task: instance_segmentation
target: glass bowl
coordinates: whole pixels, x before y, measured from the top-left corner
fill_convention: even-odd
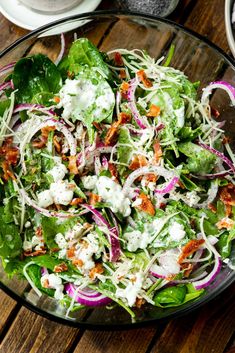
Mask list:
[[[235,86],[235,62],[217,47],[200,36],[186,29],[167,20],[135,13],[111,12],[105,11],[73,16],[53,23],[31,32],[0,53],[0,67],[17,60],[22,57],[37,53],[46,53],[54,61],[60,52],[60,33],[65,31],[66,45],[66,52],[75,37],[87,37],[103,51],[119,48],[131,49],[136,48],[147,50],[151,56],[158,58],[165,55],[171,43],[175,43],[175,53],[171,65],[176,68],[184,71],[191,81],[196,81],[200,80],[199,95],[201,94],[201,88],[206,86],[211,81],[224,79]],[[45,296],[38,298],[25,281],[14,278],[10,279],[6,277],[0,264],[0,287],[7,293],[19,302],[35,312],[58,322],[73,326],[95,329],[124,329],[159,323],[164,320],[188,313],[204,304],[219,294],[235,280],[235,273],[225,265],[213,283],[209,285],[205,294],[194,302],[190,302],[180,307],[165,309],[147,306],[139,310],[136,322],[132,322],[130,316],[121,308],[116,308],[111,311],[103,307],[75,312],[66,317],[66,309],[59,306],[55,300]],[[225,130],[227,134],[234,137],[235,133],[234,114],[234,109],[230,106],[228,96],[220,90],[214,93],[212,100],[213,108],[220,110],[220,120],[226,120]],[[235,255],[231,256],[235,259]]]

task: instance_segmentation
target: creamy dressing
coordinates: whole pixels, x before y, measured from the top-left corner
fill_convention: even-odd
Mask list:
[[[113,181],[112,179],[105,176],[102,176],[98,178],[96,185],[96,186],[98,194],[102,197],[102,199],[110,205],[111,210],[115,213],[119,212],[125,217],[129,216],[131,212],[130,202],[129,198],[125,197],[124,193],[123,193],[121,185]]]
[[[168,230],[171,240],[175,241],[179,241],[183,239],[185,237],[186,233],[183,225],[175,221],[170,225],[170,226]]]
[[[60,163],[56,165],[47,173],[49,174],[53,177],[54,181],[54,182],[58,182],[60,180],[64,179],[64,178],[68,171],[64,164]]]
[[[129,306],[132,307],[135,303],[139,293],[142,287],[143,283],[144,277],[142,272],[137,272],[139,273],[136,273],[132,280],[129,282],[125,289],[118,288],[116,291],[116,297],[126,300]]]
[[[63,299],[64,295],[63,293],[64,287],[62,283],[62,279],[53,273],[51,274],[46,274],[41,277],[41,283],[42,287],[48,288],[55,289],[54,298],[58,300],[59,300]]]
[[[66,79],[65,83],[60,92],[60,102],[58,106],[64,108],[62,115],[63,119],[68,119],[74,116],[77,118],[82,120],[83,114],[86,110],[93,107],[92,112],[93,116],[99,118],[103,111],[107,111],[111,110],[115,102],[115,98],[112,90],[107,82],[103,79],[98,81],[97,84],[93,84],[90,78],[80,77],[72,80]]]

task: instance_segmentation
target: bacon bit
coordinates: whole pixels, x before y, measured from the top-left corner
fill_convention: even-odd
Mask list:
[[[147,88],[149,88],[153,86],[152,82],[148,79],[144,70],[141,70],[137,72],[137,75],[140,80],[141,81],[142,81],[144,86]]]
[[[166,204],[165,203],[161,203],[159,207],[160,209],[165,210],[166,206]]]
[[[53,141],[55,148],[56,152],[60,154],[62,149],[62,148],[59,141],[58,142],[58,138],[56,135],[53,137]]]
[[[16,180],[16,179],[13,172],[10,170],[10,166],[8,162],[7,161],[3,161],[1,164],[1,166],[3,170],[4,174],[3,173],[3,177],[6,181],[10,179]]]
[[[101,127],[100,123],[96,122],[94,122],[92,123],[95,128],[99,131],[102,131],[102,127]]]
[[[71,174],[77,175],[79,173],[77,165],[77,157],[75,156],[70,156],[68,157],[69,161],[68,168]]]
[[[54,96],[54,98],[53,99],[56,104],[60,103],[61,100],[59,96]]]
[[[68,78],[73,79],[75,76],[74,72],[72,72],[68,71],[67,74]]]
[[[153,146],[154,152],[154,157],[156,162],[160,162],[159,161],[163,154],[162,151],[160,144],[161,143],[157,140],[156,140]]]
[[[214,213],[218,212],[217,211],[217,209],[215,205],[211,203],[209,203],[208,206],[208,208]]]
[[[68,258],[73,258],[75,255],[75,247],[70,247],[72,248],[68,249],[66,253]]]
[[[72,264],[78,267],[82,267],[84,264],[84,262],[83,261],[79,259],[74,259],[76,260],[72,260]]]
[[[219,193],[220,199],[225,205],[228,205],[235,206],[235,185],[234,185],[230,183],[228,185],[221,188]]]
[[[42,282],[42,287],[45,288],[49,288],[49,280],[46,278],[47,279],[43,279]]]
[[[137,308],[141,308],[141,306],[145,304],[146,300],[145,302],[145,299],[141,298],[136,298],[135,305]]]
[[[32,144],[34,148],[42,149],[46,145],[48,138],[48,136],[50,132],[55,130],[55,126],[47,126],[41,129],[41,138],[33,141]]]
[[[98,263],[96,263],[94,268],[91,269],[89,273],[89,277],[93,280],[95,279],[97,273],[98,274],[102,274],[104,272],[104,268],[103,268],[102,264]]]
[[[63,161],[68,161],[68,157],[64,154],[63,153],[61,157]]]
[[[205,239],[192,239],[194,240],[190,240],[181,250],[181,254],[178,259],[178,263],[181,264],[184,260],[186,258],[198,250],[205,241],[203,240]]]
[[[120,53],[119,52],[115,52],[114,57],[114,61],[117,66],[122,66],[124,65],[122,57]]]
[[[18,160],[19,152],[17,148],[13,146],[12,147],[13,139],[11,138],[7,138],[3,143],[2,147],[0,147],[0,156],[3,156],[5,160],[10,164],[8,165],[16,165]]]
[[[150,109],[146,116],[149,117],[154,117],[152,118],[159,116],[161,110],[160,107],[153,104],[151,104]]]
[[[125,113],[126,112],[121,112],[118,116],[118,122],[121,124],[125,124],[131,122],[132,117],[131,114]]]
[[[127,99],[127,95],[129,87],[129,84],[125,81],[123,81],[120,87],[120,91],[122,98]]]
[[[53,271],[57,273],[59,273],[64,272],[68,270],[68,268],[67,264],[63,263],[60,264],[54,267]]]
[[[121,122],[118,121],[114,122],[108,130],[106,135],[105,138],[105,145],[107,146],[111,145],[116,142],[118,135],[118,128],[120,124],[120,123]]]
[[[70,203],[71,206],[76,206],[83,203],[84,201],[84,199],[82,198],[74,198]]]
[[[98,195],[93,193],[90,193],[89,198],[89,204],[93,206],[94,206],[98,203],[101,202],[102,199],[101,196]]]
[[[118,177],[118,171],[115,165],[114,164],[109,162],[108,165],[108,170],[110,171],[112,178],[115,182],[119,182]]]
[[[41,249],[33,252],[29,251],[24,251],[24,256],[27,257],[32,257],[46,254],[46,250],[45,249]]]
[[[127,113],[122,113],[124,112],[120,113],[118,117],[118,121],[114,122],[108,130],[105,139],[105,145],[110,145],[116,142],[116,140],[118,136],[118,129],[121,124],[124,124],[131,121],[131,115]]]
[[[123,92],[127,92],[129,88],[129,83],[125,81],[123,81],[120,87],[121,91]]]
[[[147,213],[152,216],[156,215],[155,214],[155,210],[154,206],[148,196],[146,195],[142,192],[138,197],[139,198],[142,200],[141,204],[139,206],[135,206],[142,211]]]
[[[231,143],[231,138],[226,136],[224,136],[222,142],[223,144],[227,144]]]
[[[43,236],[42,227],[40,226],[39,225],[36,229],[35,234],[37,237],[42,238]]]
[[[135,170],[145,166],[147,166],[148,163],[146,157],[142,155],[134,155],[132,158],[131,162],[129,166],[130,171],[131,170]]]
[[[185,277],[189,277],[189,276],[191,273],[193,269],[193,265],[190,263],[183,263],[182,262],[181,267],[184,271],[184,275]]]
[[[158,175],[152,174],[151,173],[146,175],[145,174],[145,179],[147,182],[147,184],[150,182],[156,183],[158,177],[156,176]]]
[[[227,217],[224,218],[222,218],[218,223],[217,221],[216,225],[219,230],[225,228],[228,230],[232,229],[235,223],[233,220]]]
[[[60,248],[56,247],[55,248],[51,248],[50,251],[53,253],[59,252],[60,250]]]
[[[216,109],[212,107],[210,107],[211,109],[211,114],[216,118],[218,118],[220,116],[220,112]]]
[[[1,148],[0,146],[0,157],[1,155],[4,159],[5,160],[1,162],[1,166],[3,170],[4,173],[3,178],[6,180],[12,179],[15,180],[15,177],[13,171],[11,170],[11,166],[15,166],[17,163],[19,152],[16,147],[12,146],[12,142],[13,142],[12,138],[9,138],[5,140],[2,146]]]
[[[177,183],[178,184],[180,188],[184,190],[185,188],[184,184],[179,180]]]
[[[126,71],[123,69],[119,71],[119,76],[121,79],[125,79],[126,77]]]

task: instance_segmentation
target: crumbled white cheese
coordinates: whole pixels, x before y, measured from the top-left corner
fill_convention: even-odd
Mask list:
[[[131,252],[135,252],[138,249],[145,249],[152,240],[151,234],[147,232],[141,232],[138,230],[133,230],[135,231],[123,233],[125,234],[123,236],[127,243],[127,250]]]
[[[47,208],[48,206],[52,205],[54,201],[52,196],[50,190],[45,190],[37,194],[38,200],[38,206],[43,208]]]
[[[24,240],[23,244],[23,248],[25,251],[29,250],[33,250],[31,249],[35,248],[35,250],[40,250],[44,245],[44,244],[43,240],[36,236],[33,236],[31,240]]]
[[[143,282],[144,278],[143,274],[140,272],[139,272],[135,274],[135,278],[133,278],[133,280],[129,282],[125,289],[118,288],[115,293],[116,297],[121,298],[127,301],[128,305],[131,307],[135,304],[137,297],[142,287]]]
[[[115,213],[119,212],[125,217],[129,216],[131,212],[130,201],[123,193],[121,185],[113,181],[112,179],[105,176],[100,176],[96,184],[96,186],[98,194],[102,197],[102,199],[110,205],[111,210]]]
[[[48,174],[49,174],[53,177],[54,181],[54,182],[58,182],[58,181],[63,179],[68,171],[64,164],[61,163],[56,165],[49,171],[48,170]]]
[[[84,188],[89,190],[93,190],[95,187],[98,180],[98,177],[95,175],[91,176],[85,176],[81,178]]]
[[[60,181],[51,184],[50,187],[50,192],[54,201],[55,205],[56,204],[68,205],[72,200],[73,198],[73,189],[71,183],[70,184],[67,180],[63,181],[59,180]]]
[[[67,240],[71,240],[75,239],[79,237],[84,233],[85,229],[82,224],[81,224],[77,223],[79,224],[74,225],[72,229],[71,229],[65,233],[65,239]]]
[[[55,237],[55,241],[61,250],[62,249],[67,248],[67,242],[63,234],[61,233],[57,233]]]
[[[175,221],[170,225],[170,226],[168,231],[170,236],[171,240],[175,241],[179,241],[183,239],[185,237],[186,233],[183,225]]]
[[[97,240],[94,236],[92,233],[88,234],[86,238],[84,238],[85,242],[81,245],[79,243],[79,245],[75,252],[75,258],[76,258],[82,261],[81,272],[86,272],[92,269],[95,265],[95,263],[93,259],[93,256],[99,252],[99,244]]]
[[[58,300],[64,299],[63,298],[64,296],[63,291],[64,287],[62,283],[62,279],[53,273],[51,274],[46,274],[41,277],[41,283],[42,287],[48,288],[55,289],[55,291],[54,298]]]

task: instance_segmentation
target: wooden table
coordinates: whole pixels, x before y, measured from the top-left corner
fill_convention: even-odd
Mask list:
[[[235,307],[234,303],[235,283],[217,298],[192,314],[176,319],[155,327],[128,331],[116,332],[88,331],[67,327],[50,321],[35,314],[18,304],[8,296],[0,291],[0,338],[1,344],[0,353],[62,353],[66,352],[73,353],[96,353],[100,352],[109,353],[124,352],[139,353],[153,352],[158,353],[207,353],[211,352],[218,353],[224,352],[229,353],[235,352]],[[181,0],[180,6],[170,18],[205,36],[230,54],[226,38],[224,24],[224,0]],[[0,14],[0,48],[2,49],[27,32],[27,31],[12,24]],[[115,8],[115,1],[108,1],[101,2],[100,9]]]

